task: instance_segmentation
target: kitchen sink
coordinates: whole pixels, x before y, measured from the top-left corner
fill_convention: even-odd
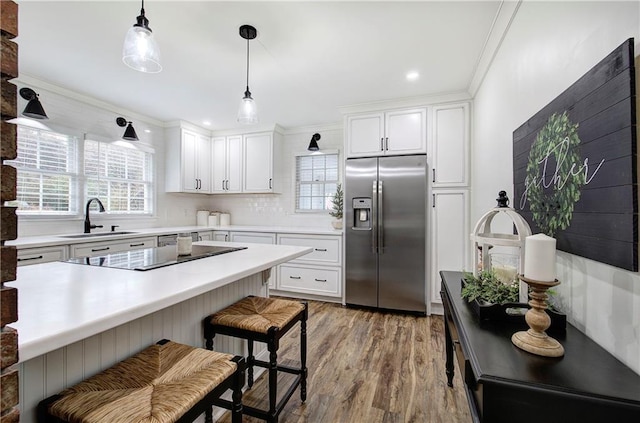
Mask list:
[[[116,235],[134,234],[138,232],[126,231],[115,231],[113,232],[107,232],[89,233],[70,235],[61,235],[58,237],[67,238],[85,238],[102,237]]]

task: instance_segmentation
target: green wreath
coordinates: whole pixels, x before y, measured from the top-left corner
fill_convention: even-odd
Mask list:
[[[529,153],[529,160],[527,166],[527,196],[534,221],[543,233],[553,237],[558,230],[566,229],[571,221],[575,203],[580,199],[580,190],[584,183],[584,179],[571,173],[573,165],[581,162],[579,151],[580,140],[577,132],[578,124],[573,124],[569,119],[566,111],[561,115],[554,113],[537,135]],[[545,191],[542,183],[549,184],[554,175],[555,169],[547,165],[545,180],[541,180],[546,157],[554,159],[557,166],[557,173],[562,179],[555,182]]]

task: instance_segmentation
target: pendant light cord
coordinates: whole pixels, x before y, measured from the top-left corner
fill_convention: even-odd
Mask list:
[[[248,82],[249,80],[249,40],[247,37],[247,77],[246,88],[248,92],[249,90]]]

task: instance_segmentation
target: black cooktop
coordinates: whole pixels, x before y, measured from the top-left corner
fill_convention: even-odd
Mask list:
[[[231,252],[245,249],[248,247],[231,247],[209,246],[193,245],[191,255],[183,256],[177,256],[177,249],[175,245],[168,246],[142,249],[113,253],[102,256],[78,258],[73,258],[67,261],[69,263],[81,264],[104,267],[117,268],[131,270],[145,271],[181,263]]]

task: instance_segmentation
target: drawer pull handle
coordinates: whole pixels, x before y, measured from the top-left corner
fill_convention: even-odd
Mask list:
[[[110,247],[105,247],[103,248],[95,248],[91,250],[93,252],[106,251],[110,249]]]
[[[326,250],[328,249],[324,248],[320,249],[321,248],[315,248],[315,251],[324,252],[328,251]]]
[[[25,261],[36,260],[43,259],[43,256],[41,255],[37,256],[31,257],[19,258],[18,257],[17,261]]]
[[[319,279],[315,278],[315,281],[320,282],[327,282],[327,280],[325,279]]]
[[[290,279],[301,279],[301,277],[297,276],[289,276]]]
[[[139,244],[130,244],[130,247],[144,246],[146,244],[142,243],[137,243]]]

